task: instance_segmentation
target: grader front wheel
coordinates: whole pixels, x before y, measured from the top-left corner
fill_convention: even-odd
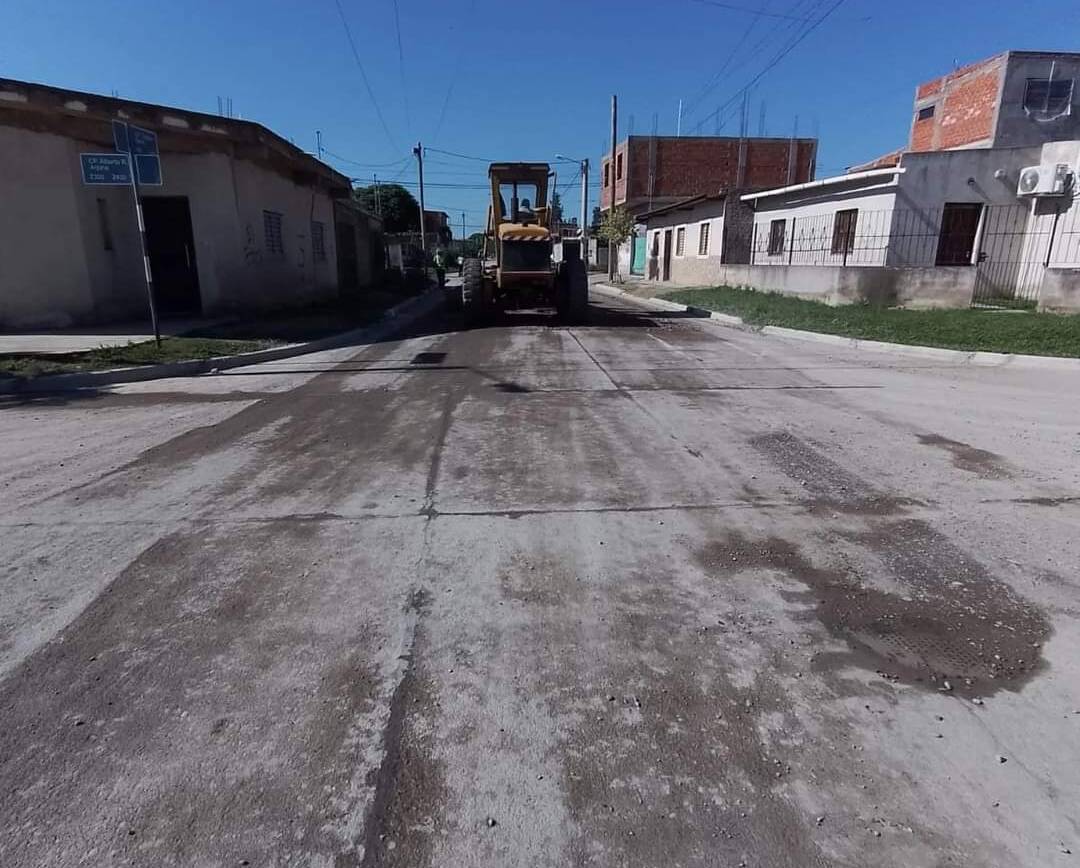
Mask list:
[[[486,303],[483,290],[483,268],[480,259],[468,259],[464,261],[463,272],[463,281],[461,289],[461,301],[466,325],[474,325],[480,321],[486,311]]]

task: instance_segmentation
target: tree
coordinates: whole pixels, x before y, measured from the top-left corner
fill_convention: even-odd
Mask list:
[[[551,220],[552,225],[557,225],[562,222],[563,208],[560,194],[557,191],[553,193],[550,206]]]
[[[481,256],[483,249],[485,236],[484,233],[478,232],[470,235],[465,241],[463,247],[463,256],[473,258]]]
[[[598,232],[599,237],[608,242],[609,257],[615,257],[616,271],[616,278],[619,278],[617,267],[618,259],[618,250],[621,246],[634,232],[634,218],[623,206],[617,206],[604,213]]]
[[[354,199],[361,208],[372,214],[381,213],[384,230],[388,232],[419,232],[419,205],[414,196],[403,186],[396,184],[379,184],[378,189],[378,201],[376,201],[376,186],[372,185],[357,188],[353,190]]]
[[[602,220],[602,211],[600,206],[594,206],[590,226],[590,233],[595,235],[598,231]]]

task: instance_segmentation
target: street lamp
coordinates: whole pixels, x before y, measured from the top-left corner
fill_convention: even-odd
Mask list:
[[[579,160],[571,159],[561,154],[555,154],[555,160],[579,164],[581,172],[581,200],[580,231],[581,257],[587,269],[589,260],[589,250],[587,226],[588,204],[588,184],[589,162],[587,158]]]

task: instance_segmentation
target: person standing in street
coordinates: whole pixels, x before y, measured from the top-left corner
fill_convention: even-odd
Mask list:
[[[434,255],[434,263],[436,274],[438,287],[442,290],[445,286],[447,255],[443,248],[439,246]]]

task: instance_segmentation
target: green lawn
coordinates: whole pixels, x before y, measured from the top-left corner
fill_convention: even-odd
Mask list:
[[[231,340],[185,337],[164,337],[159,349],[153,341],[136,343],[115,347],[104,347],[83,352],[44,355],[22,354],[0,355],[0,374],[27,377],[49,374],[92,371],[233,355],[262,349],[275,345],[275,340]]]
[[[739,316],[749,324],[778,326],[872,340],[966,350],[1080,357],[1080,315],[1041,314],[1028,312],[979,310],[914,310],[892,309],[860,304],[833,306],[772,293],[723,286],[675,291],[662,296],[673,301]]]

